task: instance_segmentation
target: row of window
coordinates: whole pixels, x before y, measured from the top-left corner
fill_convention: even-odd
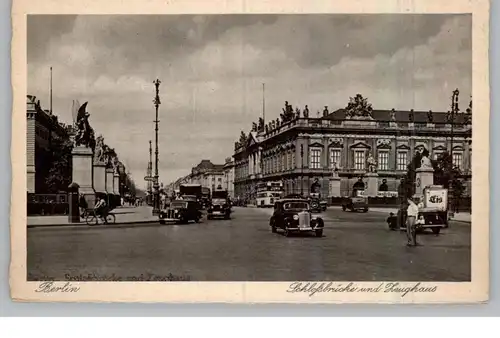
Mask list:
[[[295,168],[295,152],[291,151],[275,156],[263,159],[263,173],[266,174],[280,172],[290,170]],[[323,148],[310,148],[309,168],[316,169],[322,169],[321,161]],[[367,165],[366,150],[354,150],[354,170],[365,170]],[[409,163],[408,150],[398,150],[396,156],[396,170],[401,171],[406,171]],[[379,171],[389,170],[389,162],[390,150],[378,150],[377,167]],[[329,164],[329,168],[342,168],[342,149],[330,149]],[[453,166],[463,169],[463,152],[453,152]],[[236,178],[248,176],[248,166],[236,167]],[[444,151],[433,151],[433,159],[437,159]]]
[[[366,170],[366,150],[354,150],[354,170]],[[314,169],[318,169],[322,167],[321,164],[322,148],[312,148],[310,151],[310,167]],[[379,150],[378,155],[377,164],[378,170],[389,170],[389,158],[390,152],[387,150]],[[408,161],[408,153],[405,149],[397,152],[396,157],[396,170],[403,171],[407,169]],[[330,149],[330,159],[329,168],[342,168],[341,157],[341,149]],[[463,152],[453,152],[453,165],[462,170],[463,156]],[[433,158],[436,159],[444,152],[442,151],[433,151]]]

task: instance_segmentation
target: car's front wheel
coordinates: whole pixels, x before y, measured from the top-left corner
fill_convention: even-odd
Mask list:
[[[319,229],[321,230],[315,230],[315,233],[316,237],[322,237],[323,235],[323,229]]]
[[[345,211],[346,211],[346,206],[344,205],[342,205],[342,210]]]

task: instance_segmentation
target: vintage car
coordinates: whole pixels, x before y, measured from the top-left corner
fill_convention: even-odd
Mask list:
[[[445,229],[449,227],[448,220],[448,189],[438,185],[431,185],[433,186],[428,186],[423,189],[423,201],[419,205],[419,212],[416,224],[418,230],[431,229],[434,234],[439,234],[441,229]]]
[[[198,201],[188,200],[174,200],[164,209],[160,211],[159,216],[159,220],[160,224],[165,224],[166,222],[187,223],[192,220],[198,223],[202,216],[202,215]]]
[[[217,217],[221,217],[225,219],[230,219],[231,209],[231,205],[228,199],[228,192],[225,190],[217,190],[213,192],[211,200],[207,210],[207,219],[210,220]]]
[[[291,198],[289,199],[283,199],[276,202],[274,206],[274,212],[270,219],[270,226],[273,233],[277,233],[277,229],[282,229],[285,236],[289,236],[293,233],[313,232],[318,237],[322,237],[323,233],[324,223],[323,219],[315,215],[312,215],[309,202],[305,199],[299,198]]]
[[[309,199],[308,198],[310,205],[312,213],[313,212],[319,212],[326,211],[328,203],[324,200],[322,200],[319,193],[311,193]]]
[[[344,211],[348,210],[353,211],[362,210],[363,212],[367,212],[368,210],[368,198],[364,195],[364,191],[362,190],[357,190],[352,196],[348,197],[344,197],[342,200],[342,210]]]

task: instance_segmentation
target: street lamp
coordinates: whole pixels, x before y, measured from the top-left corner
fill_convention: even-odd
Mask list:
[[[301,144],[301,148],[300,152],[301,158],[301,179],[300,183],[301,189],[301,194],[303,197],[303,170],[304,164],[303,157],[304,153],[303,144]]]
[[[158,126],[159,122],[158,117],[158,113],[159,105],[161,104],[159,94],[159,87],[161,83],[160,79],[156,79],[153,83],[156,89],[156,93],[155,97],[153,101],[155,108],[156,113],[155,117],[155,172],[153,188],[154,189],[153,202],[153,215],[159,215],[160,210],[159,189],[159,185],[158,162],[159,162],[158,155]]]

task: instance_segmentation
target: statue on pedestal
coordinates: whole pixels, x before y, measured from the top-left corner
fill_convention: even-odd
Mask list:
[[[76,124],[77,132],[75,136],[74,142],[76,147],[79,146],[84,146],[90,148],[94,150],[96,141],[94,135],[94,131],[90,125],[88,119],[90,115],[86,110],[87,103],[89,102],[85,102],[82,106],[79,107],[78,112],[76,118]]]
[[[424,154],[421,159],[421,162],[420,169],[433,169],[433,167],[431,161],[427,155],[425,154]]]
[[[373,173],[377,172],[376,171],[376,167],[377,163],[372,154],[369,154],[368,157],[367,162],[368,168],[368,172]]]
[[[338,168],[336,162],[334,162],[333,165],[332,177],[334,178],[338,178],[339,176],[338,172]]]

